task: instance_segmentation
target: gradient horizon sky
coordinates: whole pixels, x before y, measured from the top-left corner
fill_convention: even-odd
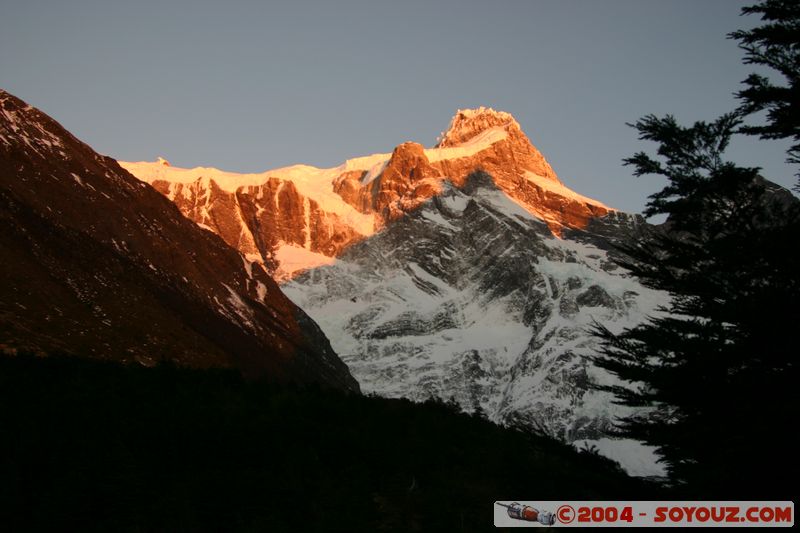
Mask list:
[[[654,145],[637,141],[637,132],[624,124],[649,113],[672,113],[686,126],[696,120],[711,120],[737,106],[733,94],[753,67],[741,64],[743,55],[726,33],[759,24],[758,17],[739,17],[740,8],[754,1],[721,0],[399,1],[231,2],[177,1],[150,2],[5,0],[0,21],[0,87],[43,110],[99,152],[126,161],[154,160],[161,155],[179,167],[210,166],[237,172],[257,172],[298,163],[331,168],[352,157],[389,151],[408,139],[431,147],[457,109],[484,105],[512,113],[567,186],[616,208],[639,213],[650,195],[665,184],[657,177],[634,178],[620,160],[641,149],[652,150]],[[728,156],[739,163],[763,167],[765,177],[791,188],[796,169],[784,163],[788,142],[744,138],[733,142]]]

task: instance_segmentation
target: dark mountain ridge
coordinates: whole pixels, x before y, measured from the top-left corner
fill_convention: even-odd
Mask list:
[[[44,354],[56,352],[151,365],[162,359],[193,367],[230,367],[242,370],[247,376],[316,383],[356,391],[359,387],[315,323],[286,297],[260,265],[251,263],[217,236],[185,218],[174,205],[148,185],[131,176],[112,159],[98,154],[45,114],[0,89],[0,217],[6,230],[0,234],[0,277],[0,348],[7,353],[22,349]]]

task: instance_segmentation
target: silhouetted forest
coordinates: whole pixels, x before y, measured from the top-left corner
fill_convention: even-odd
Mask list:
[[[71,358],[0,357],[0,513],[3,529],[14,531],[46,528],[71,531],[324,530],[472,531],[493,529],[492,503],[502,499],[645,499],[662,494],[654,484],[626,477],[613,463],[588,453],[579,453],[551,439],[527,435],[460,413],[441,403],[423,404],[242,380],[235,371],[186,369],[167,366],[151,368]]]

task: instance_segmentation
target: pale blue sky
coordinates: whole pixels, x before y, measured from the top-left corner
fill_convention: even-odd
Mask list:
[[[431,146],[456,109],[484,105],[511,112],[567,185],[581,193],[627,211],[640,211],[647,195],[663,185],[654,178],[634,178],[620,160],[643,146],[626,124],[648,113],[674,113],[682,122],[712,118],[736,106],[732,94],[752,68],[743,65],[736,43],[725,38],[727,32],[757,24],[757,18],[739,16],[739,7],[753,3],[734,0],[324,1],[69,1],[3,0],[0,21],[0,86],[39,107],[100,152],[124,160],[153,160],[160,154],[179,166],[212,166],[235,171],[258,171],[298,163],[332,167],[351,157],[386,151],[409,139]],[[784,164],[786,143],[749,140],[733,144],[737,161],[764,168],[768,178],[791,187],[795,169]]]

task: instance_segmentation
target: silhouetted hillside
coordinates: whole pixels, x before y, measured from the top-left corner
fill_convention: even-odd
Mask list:
[[[609,462],[545,438],[524,435],[451,410],[447,405],[365,397],[325,390],[243,381],[236,371],[181,369],[169,366],[151,368],[70,358],[15,357],[0,357],[0,481],[0,521],[11,530],[51,528],[76,531],[327,530],[475,531],[492,529],[492,503],[499,499],[599,499],[656,497],[655,487],[626,476]]]

